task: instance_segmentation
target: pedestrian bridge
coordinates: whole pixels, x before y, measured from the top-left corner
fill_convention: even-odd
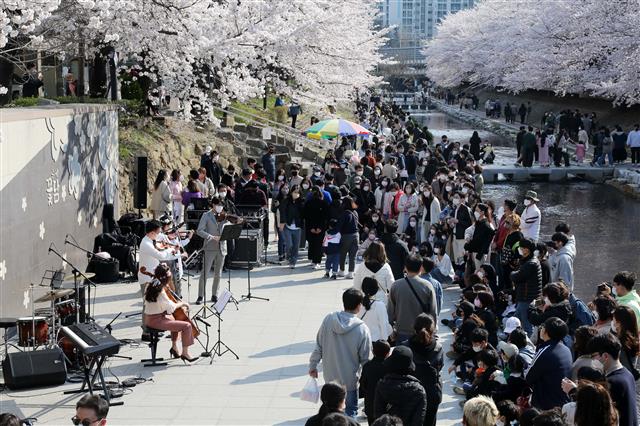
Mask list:
[[[542,181],[557,182],[566,181],[573,178],[578,178],[594,182],[603,182],[607,179],[613,178],[615,169],[612,167],[592,167],[588,165],[564,167],[541,167],[537,166],[529,168],[513,166],[487,165],[483,167],[483,176],[485,183],[492,183],[505,180],[517,182]]]

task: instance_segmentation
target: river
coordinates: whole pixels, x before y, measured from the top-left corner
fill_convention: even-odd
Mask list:
[[[549,241],[556,225],[560,222],[567,222],[576,236],[578,253],[574,263],[575,291],[578,296],[589,301],[595,293],[595,286],[603,281],[611,281],[616,272],[623,270],[630,270],[640,274],[640,202],[625,196],[619,191],[607,185],[587,183],[581,180],[567,183],[518,183],[506,182],[486,185],[482,198],[493,200],[499,207],[505,198],[513,198],[522,203],[525,191],[531,189],[537,192],[542,216],[541,241]],[[436,139],[445,133],[450,140],[467,143],[473,131],[468,125],[439,112],[419,115],[415,117],[427,125]],[[480,137],[494,144],[497,157],[496,164],[511,164],[515,159],[515,148],[513,142],[486,131],[479,131]]]

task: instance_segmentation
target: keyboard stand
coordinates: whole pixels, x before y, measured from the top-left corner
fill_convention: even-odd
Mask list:
[[[106,358],[105,354],[100,356],[92,356],[88,367],[84,361],[83,364],[83,369],[84,379],[80,389],[76,390],[65,391],[64,394],[68,394],[85,393],[87,388],[90,394],[93,395],[93,391],[96,378],[100,377],[100,383],[102,387],[104,399],[109,403],[109,406],[115,406],[124,405],[124,401],[111,402],[109,392],[105,382],[102,366]]]

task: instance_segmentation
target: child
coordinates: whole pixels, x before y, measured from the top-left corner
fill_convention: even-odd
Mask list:
[[[375,390],[379,381],[385,374],[384,361],[388,356],[391,350],[389,343],[385,340],[377,340],[372,343],[373,358],[363,365],[362,372],[359,382],[359,396],[364,398],[364,411],[367,416],[368,422],[371,425],[375,419],[374,414],[374,408]]]
[[[326,256],[327,256],[325,266],[326,269],[325,278],[337,279],[337,275],[339,267],[340,253],[340,245],[341,235],[337,228],[338,224],[337,219],[331,219],[323,241],[323,245]]]
[[[498,382],[493,379],[494,373],[498,371],[497,366],[499,358],[498,353],[492,349],[485,349],[478,354],[478,367],[475,372],[475,378],[472,385],[469,388],[466,384],[462,386],[466,391],[466,396],[468,400],[479,395],[491,395],[493,391],[497,390],[500,385]]]
[[[376,235],[376,231],[372,229],[372,230],[369,231],[368,236],[367,238],[363,240],[363,241],[358,248],[356,255],[356,260],[361,263],[363,256],[364,253],[371,244],[371,243],[377,239]]]

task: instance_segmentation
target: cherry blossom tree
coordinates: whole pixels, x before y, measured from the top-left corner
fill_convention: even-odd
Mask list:
[[[522,0],[505,2],[501,0],[484,0],[471,9],[447,16],[439,26],[437,36],[426,45],[427,75],[440,85],[450,87],[465,83],[517,92],[529,89],[550,90],[560,94],[575,93],[608,98],[617,104],[640,104],[640,39],[637,34],[640,22],[640,2],[636,0],[607,2],[596,0],[583,0],[579,2],[562,2],[547,0]]]

